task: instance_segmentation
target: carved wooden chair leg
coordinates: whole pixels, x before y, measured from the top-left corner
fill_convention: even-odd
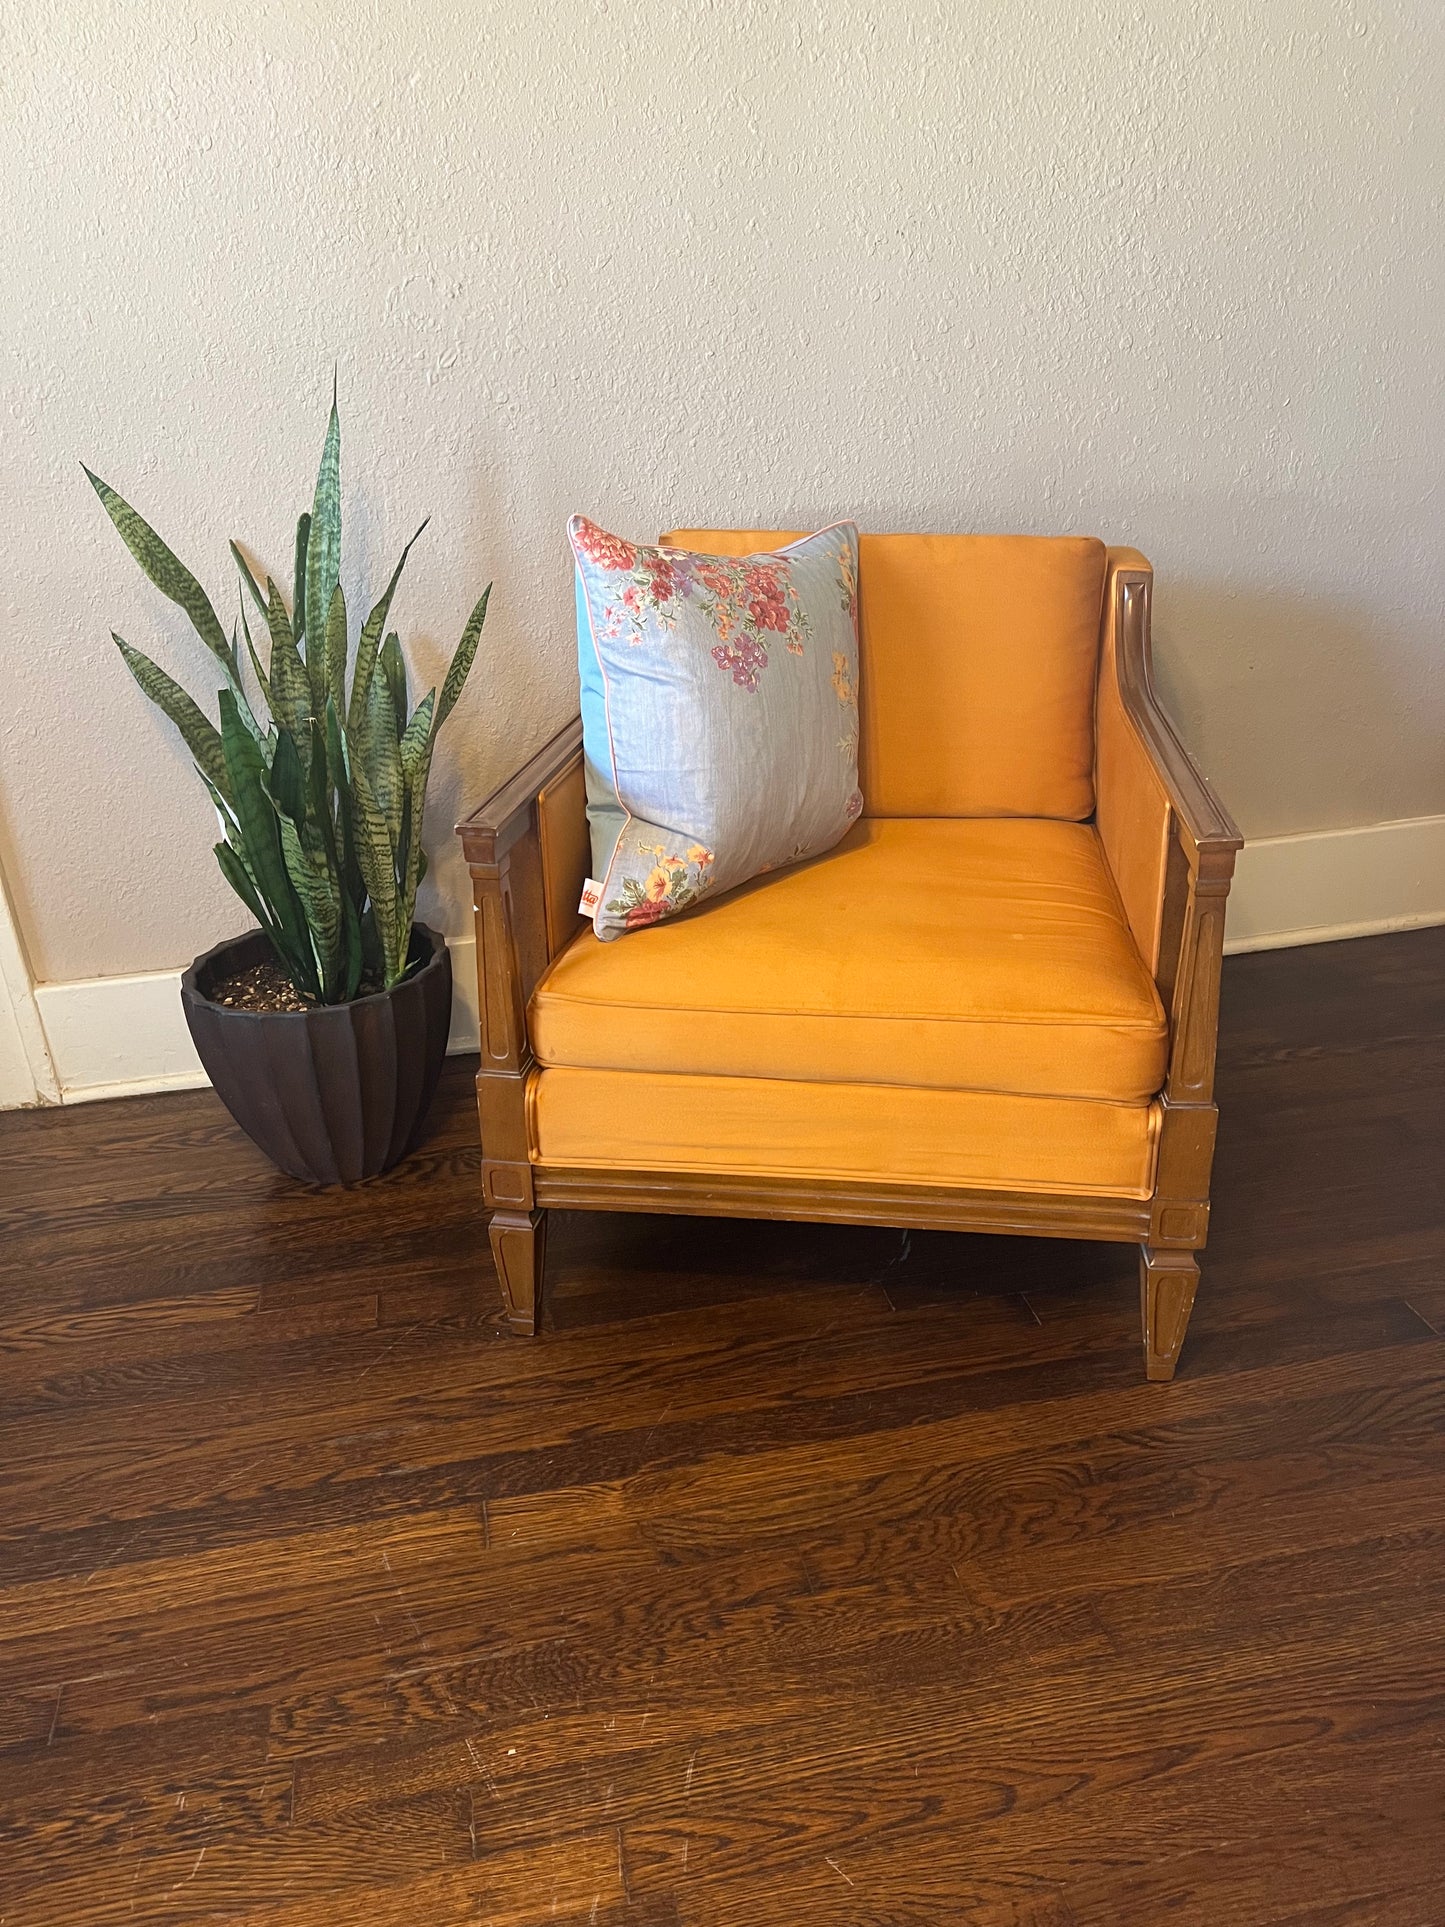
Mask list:
[[[489,1235],[494,1262],[503,1292],[507,1320],[512,1330],[524,1336],[534,1336],[541,1314],[546,1235],[546,1210],[537,1209],[529,1212],[495,1212],[490,1220]]]
[[[1188,1326],[1199,1277],[1199,1268],[1194,1251],[1154,1248],[1146,1243],[1140,1246],[1141,1317],[1147,1379],[1154,1381],[1172,1380]]]

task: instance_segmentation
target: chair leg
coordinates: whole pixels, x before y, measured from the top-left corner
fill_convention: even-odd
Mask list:
[[[1140,1245],[1141,1319],[1147,1379],[1161,1382],[1172,1379],[1188,1326],[1199,1277],[1199,1267],[1193,1250],[1157,1249],[1145,1243]]]
[[[546,1235],[546,1210],[536,1209],[529,1212],[495,1212],[490,1220],[489,1235],[494,1262],[504,1297],[506,1317],[512,1330],[524,1336],[534,1335],[541,1314]]]

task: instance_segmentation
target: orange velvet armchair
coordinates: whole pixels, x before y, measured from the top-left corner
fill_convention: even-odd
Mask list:
[[[581,724],[573,722],[459,826],[474,883],[481,1024],[480,1111],[484,1202],[510,1324],[530,1334],[540,1313],[547,1208],[609,1209],[849,1222],[1136,1242],[1140,1248],[1143,1351],[1149,1378],[1172,1377],[1192,1307],[1206,1232],[1216,1118],[1213,1083],[1225,902],[1241,837],[1160,710],[1150,676],[1150,565],[1136,552],[1078,538],[863,535],[860,553],[860,776],[866,812],[835,850],[617,942],[602,945],[576,912],[589,861]],[[787,531],[688,531],[664,539],[695,550],[743,554],[794,539]]]

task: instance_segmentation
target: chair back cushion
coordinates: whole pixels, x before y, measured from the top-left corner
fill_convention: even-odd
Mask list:
[[[1020,816],[1083,820],[1093,811],[1093,713],[1106,551],[1096,539],[1067,537],[865,534],[860,537],[861,735],[859,777],[868,816]],[[662,538],[685,549],[731,555],[776,548],[797,538],[789,532],[686,529]]]

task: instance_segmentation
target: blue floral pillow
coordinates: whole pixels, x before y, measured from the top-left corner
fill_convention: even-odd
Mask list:
[[[841,523],[772,553],[719,557],[633,544],[575,516],[568,527],[576,564],[579,657],[589,818],[596,890],[594,930],[605,941],[665,918],[772,869],[818,854],[836,844],[863,807],[858,784],[857,531]]]

